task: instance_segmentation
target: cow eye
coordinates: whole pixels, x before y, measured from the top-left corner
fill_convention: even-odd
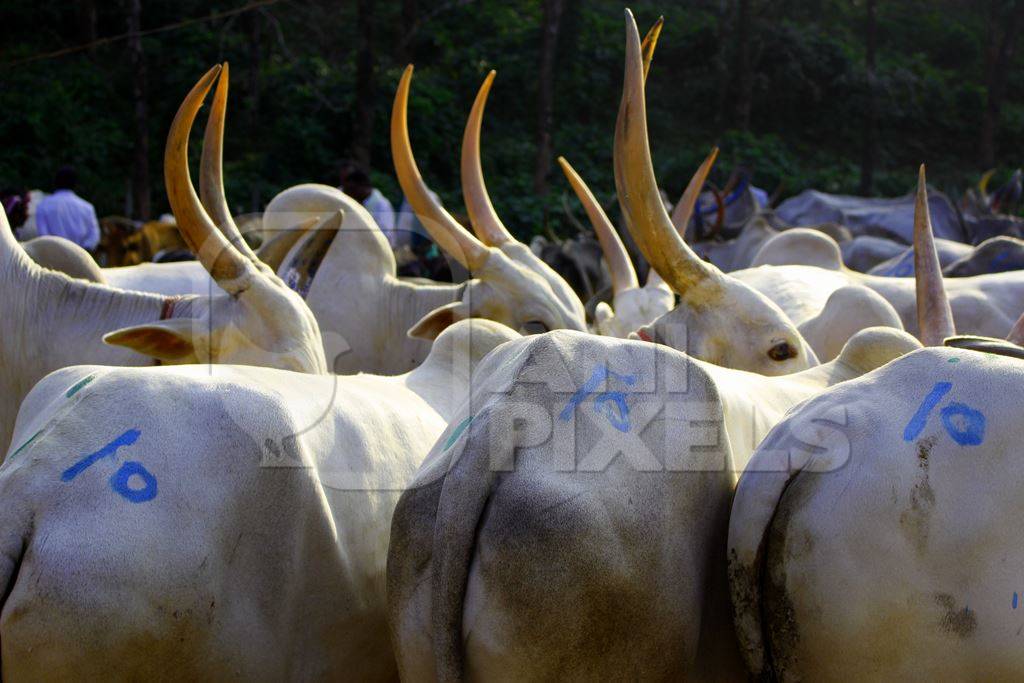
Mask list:
[[[549,330],[546,324],[537,320],[532,321],[528,321],[523,324],[522,329],[523,333],[529,335],[547,333]]]
[[[775,361],[783,361],[794,357],[797,355],[795,349],[787,342],[782,342],[773,346],[768,352],[768,356]]]

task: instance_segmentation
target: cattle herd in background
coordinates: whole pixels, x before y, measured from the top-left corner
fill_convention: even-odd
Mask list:
[[[0,664],[5,679],[107,678],[435,680],[673,678],[823,680],[915,678],[1018,679],[1024,674],[1024,549],[1013,535],[1021,514],[1024,372],[1024,247],[1016,220],[998,213],[1013,190],[971,191],[961,211],[927,187],[922,165],[916,192],[902,200],[857,200],[807,191],[768,211],[750,186],[707,191],[717,150],[710,151],[674,208],[664,203],[651,162],[644,89],[662,22],[642,38],[627,10],[623,86],[611,143],[621,232],[567,159],[558,160],[592,227],[570,242],[524,245],[507,230],[488,196],[481,165],[481,127],[493,72],[483,82],[464,129],[460,179],[470,227],[460,224],[429,189],[412,153],[417,127],[408,116],[413,67],[398,82],[391,120],[392,161],[403,192],[432,241],[467,278],[457,283],[398,277],[395,254],[362,205],[334,188],[310,183],[284,189],[254,221],[232,217],[224,197],[221,155],[229,85],[227,64],[211,68],[185,97],[170,127],[163,166],[168,200],[190,261],[98,268],[86,253],[52,238],[19,244],[1,213],[0,256],[7,333],[0,338],[0,438],[10,445],[0,472]],[[190,129],[211,89],[197,191],[187,167]]]

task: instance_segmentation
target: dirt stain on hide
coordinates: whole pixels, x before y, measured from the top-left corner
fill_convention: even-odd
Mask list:
[[[929,460],[930,454],[936,442],[935,436],[920,439],[917,443],[917,459],[920,476],[910,491],[910,506],[900,515],[900,524],[905,536],[914,546],[918,554],[923,554],[926,550],[930,529],[930,515],[935,503],[935,495],[929,480]]]
[[[957,608],[953,596],[943,593],[935,593],[934,597],[936,604],[945,611],[939,623],[940,628],[945,632],[956,636],[963,640],[972,636],[977,626],[976,614],[966,606],[961,609]]]
[[[787,485],[777,505],[775,514],[767,531],[767,546],[765,552],[765,573],[762,578],[763,585],[762,610],[765,633],[765,658],[766,672],[781,681],[799,669],[800,628],[797,609],[792,596],[801,594],[801,587],[789,584],[788,563],[800,564],[813,548],[813,541],[805,528],[793,525],[793,514],[802,509],[814,493],[817,479],[797,474]],[[814,609],[804,603],[803,610]]]

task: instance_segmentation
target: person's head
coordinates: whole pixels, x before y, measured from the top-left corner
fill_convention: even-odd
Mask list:
[[[58,169],[55,175],[54,184],[54,190],[74,190],[77,183],[77,173],[73,166],[65,165]]]
[[[351,160],[346,160],[341,163],[339,175],[341,189],[350,196],[360,201],[364,201],[373,189],[367,172],[359,163]]]

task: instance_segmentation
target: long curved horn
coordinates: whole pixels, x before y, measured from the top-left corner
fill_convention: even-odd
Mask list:
[[[943,284],[941,268],[934,241],[928,201],[924,163],[919,168],[919,177],[915,207],[914,230],[914,257],[918,324],[920,341],[926,346],[941,346],[944,339],[956,334],[951,309]]]
[[[645,36],[641,45],[641,50],[643,58],[643,69],[644,79],[646,80],[660,33],[663,27],[665,17],[661,15]]]
[[[463,136],[460,171],[464,199],[474,233],[486,244],[496,247],[515,239],[503,224],[493,206],[489,197],[483,177],[480,149],[480,134],[484,109],[488,95],[496,73],[493,69],[485,79],[478,92],[470,113]]]
[[[644,78],[645,83],[648,76],[653,57],[662,28],[664,24],[664,16],[660,16],[655,23],[649,30],[642,41],[641,50],[643,58]],[[645,287],[656,287],[661,285],[665,282],[654,268],[650,267],[648,271]],[[632,263],[630,260],[630,266],[632,269]]]
[[[673,209],[671,220],[673,225],[678,233],[683,237],[688,226],[697,202],[705,184],[708,176],[719,152],[718,148],[714,147],[701,165],[692,177],[679,200]]]
[[[248,287],[248,282],[242,281],[242,276],[251,273],[252,264],[236,250],[216,227],[202,206],[192,184],[188,167],[188,137],[196,115],[222,66],[216,65],[203,76],[187,95],[172,122],[165,150],[164,165],[165,184],[170,205],[184,239],[203,266],[220,286],[231,294],[239,293]]]
[[[608,264],[612,280],[613,293],[617,293],[627,289],[638,287],[638,278],[621,239],[602,208],[593,195],[589,188],[564,157],[559,156],[558,161],[565,175],[588,215]]]
[[[420,174],[412,153],[407,126],[407,110],[409,89],[414,68],[410,63],[403,73],[396,94],[393,106],[390,131],[393,161],[400,186],[418,218],[438,245],[470,271],[480,268],[489,255],[487,248],[457,222],[430,193]]]
[[[617,120],[613,158],[617,193],[626,224],[645,257],[672,288],[685,297],[689,289],[709,278],[718,278],[722,274],[713,266],[702,261],[685,243],[677,233],[661,201],[653,171],[647,134],[642,59],[639,34],[632,13],[626,9],[626,60],[622,98]],[[709,170],[714,152],[701,168]]]
[[[258,265],[259,259],[243,238],[230,212],[224,191],[222,158],[223,154],[223,143],[229,80],[229,71],[228,62],[223,62],[204,136],[200,166],[200,195],[202,203],[209,215],[225,236],[242,254]]]

